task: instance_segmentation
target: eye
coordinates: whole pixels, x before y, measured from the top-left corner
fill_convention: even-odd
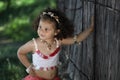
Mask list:
[[[45,31],[48,31],[48,28],[45,28]]]

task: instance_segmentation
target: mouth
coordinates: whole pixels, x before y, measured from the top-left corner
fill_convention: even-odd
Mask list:
[[[41,39],[45,37],[45,35],[41,34],[40,33],[40,37]]]

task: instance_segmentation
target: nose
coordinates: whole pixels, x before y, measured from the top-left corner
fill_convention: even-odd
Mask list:
[[[39,32],[44,32],[44,30],[42,29],[38,29]]]
[[[45,34],[45,30],[44,29],[40,29],[38,30],[40,34]]]

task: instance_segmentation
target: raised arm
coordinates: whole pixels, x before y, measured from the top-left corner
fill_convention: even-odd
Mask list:
[[[65,39],[64,38],[61,42],[61,44],[65,45],[63,44],[67,45],[75,43],[78,43],[84,40],[89,36],[92,31],[93,33],[94,27],[94,17],[92,17],[91,22],[91,24],[89,28],[82,32],[77,35],[74,36],[69,38]]]

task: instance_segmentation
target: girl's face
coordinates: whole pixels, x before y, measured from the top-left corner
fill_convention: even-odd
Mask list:
[[[58,30],[56,30],[55,24],[52,22],[48,20],[40,20],[39,24],[38,29],[37,31],[40,38],[40,39],[44,40],[53,39],[56,34],[57,36]]]

